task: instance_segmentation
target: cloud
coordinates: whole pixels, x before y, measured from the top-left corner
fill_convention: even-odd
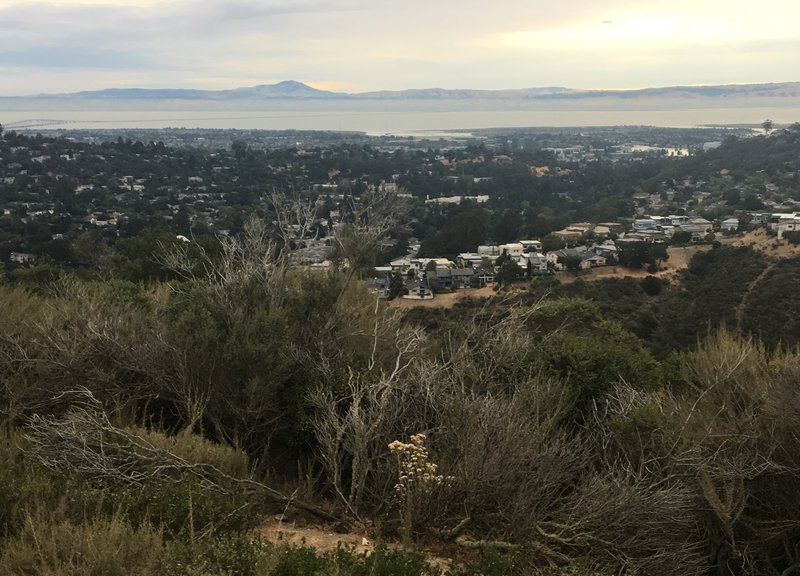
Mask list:
[[[335,82],[372,89],[436,86],[498,88],[561,84],[578,88],[687,83],[705,75],[706,82],[754,80],[783,71],[782,78],[796,68],[790,55],[800,53],[800,35],[795,24],[800,16],[800,2],[789,0],[703,0],[541,0],[533,3],[528,0],[413,0],[126,0],[0,0],[0,63],[15,70],[14,91],[41,84],[40,78],[56,70],[79,70],[82,87],[101,88],[121,78],[114,70],[125,70],[143,86],[202,87],[199,78],[213,79],[212,87],[232,86],[293,78],[313,82]],[[13,89],[5,82],[1,92]]]
[[[158,67],[158,63],[136,54],[111,50],[104,50],[88,49],[84,47],[36,47],[25,50],[0,50],[0,59],[6,67],[31,68],[41,66],[43,62],[50,68],[91,69],[140,69]]]

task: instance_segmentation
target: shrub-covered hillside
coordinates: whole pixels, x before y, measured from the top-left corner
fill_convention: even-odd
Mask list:
[[[0,560],[1,574],[431,574],[444,569],[450,574],[787,574],[794,570],[800,526],[796,383],[800,362],[795,351],[734,334],[736,311],[749,284],[766,270],[763,258],[750,250],[715,249],[695,259],[680,285],[648,287],[640,281],[550,287],[549,294],[516,301],[498,298],[477,308],[457,307],[428,331],[377,300],[343,271],[321,276],[288,267],[251,233],[231,249],[203,255],[182,253],[182,279],[148,285],[61,279],[37,294],[16,287],[1,287],[0,370],[3,413]],[[277,516],[354,530],[379,543],[370,556],[295,548],[261,541],[257,527]],[[747,297],[743,329],[753,331],[766,301],[789,280],[790,263],[771,268]],[[413,550],[430,550],[453,558],[449,568],[435,568]],[[647,339],[640,331],[655,318]]]

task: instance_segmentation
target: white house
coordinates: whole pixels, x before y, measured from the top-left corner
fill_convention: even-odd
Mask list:
[[[775,229],[777,233],[777,239],[783,239],[785,233],[790,232],[800,231],[800,217],[795,218],[783,220],[776,225]]]
[[[738,230],[739,226],[739,220],[736,218],[729,218],[722,221],[720,227],[722,231],[734,232]]]
[[[523,255],[524,251],[524,246],[520,243],[510,243],[506,244],[503,244],[499,246],[501,254],[505,253],[507,255],[512,258],[517,258]]]

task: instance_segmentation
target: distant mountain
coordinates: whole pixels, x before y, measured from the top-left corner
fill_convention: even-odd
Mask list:
[[[297,81],[284,81],[276,84],[268,84],[225,90],[162,89],[118,88],[63,94],[41,94],[32,97],[37,98],[137,100],[226,100],[249,99],[284,99],[307,98],[337,98],[348,97],[348,94],[319,90]]]
[[[566,97],[572,99],[595,98],[606,98],[613,97],[625,99],[654,97],[663,98],[730,98],[777,97],[796,98],[800,97],[800,82],[780,83],[744,84],[696,86],[681,86],[627,90],[608,90],[574,91],[570,94],[558,95],[541,95],[542,99],[552,97],[561,98]]]
[[[289,100],[297,99],[450,100],[489,99],[541,100],[556,99],[562,100],[579,99],[617,98],[622,99],[675,98],[687,99],[698,98],[800,98],[800,82],[730,85],[682,86],[628,90],[579,90],[561,87],[551,87],[505,90],[444,89],[439,88],[355,93],[334,92],[317,89],[300,82],[290,81],[224,90],[214,90],[118,88],[65,94],[42,94],[25,98],[68,99],[155,100],[211,100],[224,101],[278,99]]]
[[[582,91],[561,87],[536,88],[504,90],[443,89],[439,88],[425,89],[412,89],[397,91],[380,91],[352,94],[351,97],[361,99],[495,99],[517,99],[536,98],[548,96],[553,97],[560,97],[582,93]]]
[[[280,82],[276,84],[264,84],[251,87],[238,88],[233,90],[226,90],[217,92],[226,97],[267,98],[335,98],[347,97],[346,94],[316,89],[300,82],[290,80]]]

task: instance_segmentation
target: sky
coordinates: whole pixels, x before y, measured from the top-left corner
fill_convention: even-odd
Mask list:
[[[800,81],[800,0],[189,0],[0,0],[0,95],[23,95],[121,87],[226,89],[294,79],[324,89],[351,92],[441,87],[446,88],[503,89],[552,86],[586,89],[619,89],[658,86]]]

